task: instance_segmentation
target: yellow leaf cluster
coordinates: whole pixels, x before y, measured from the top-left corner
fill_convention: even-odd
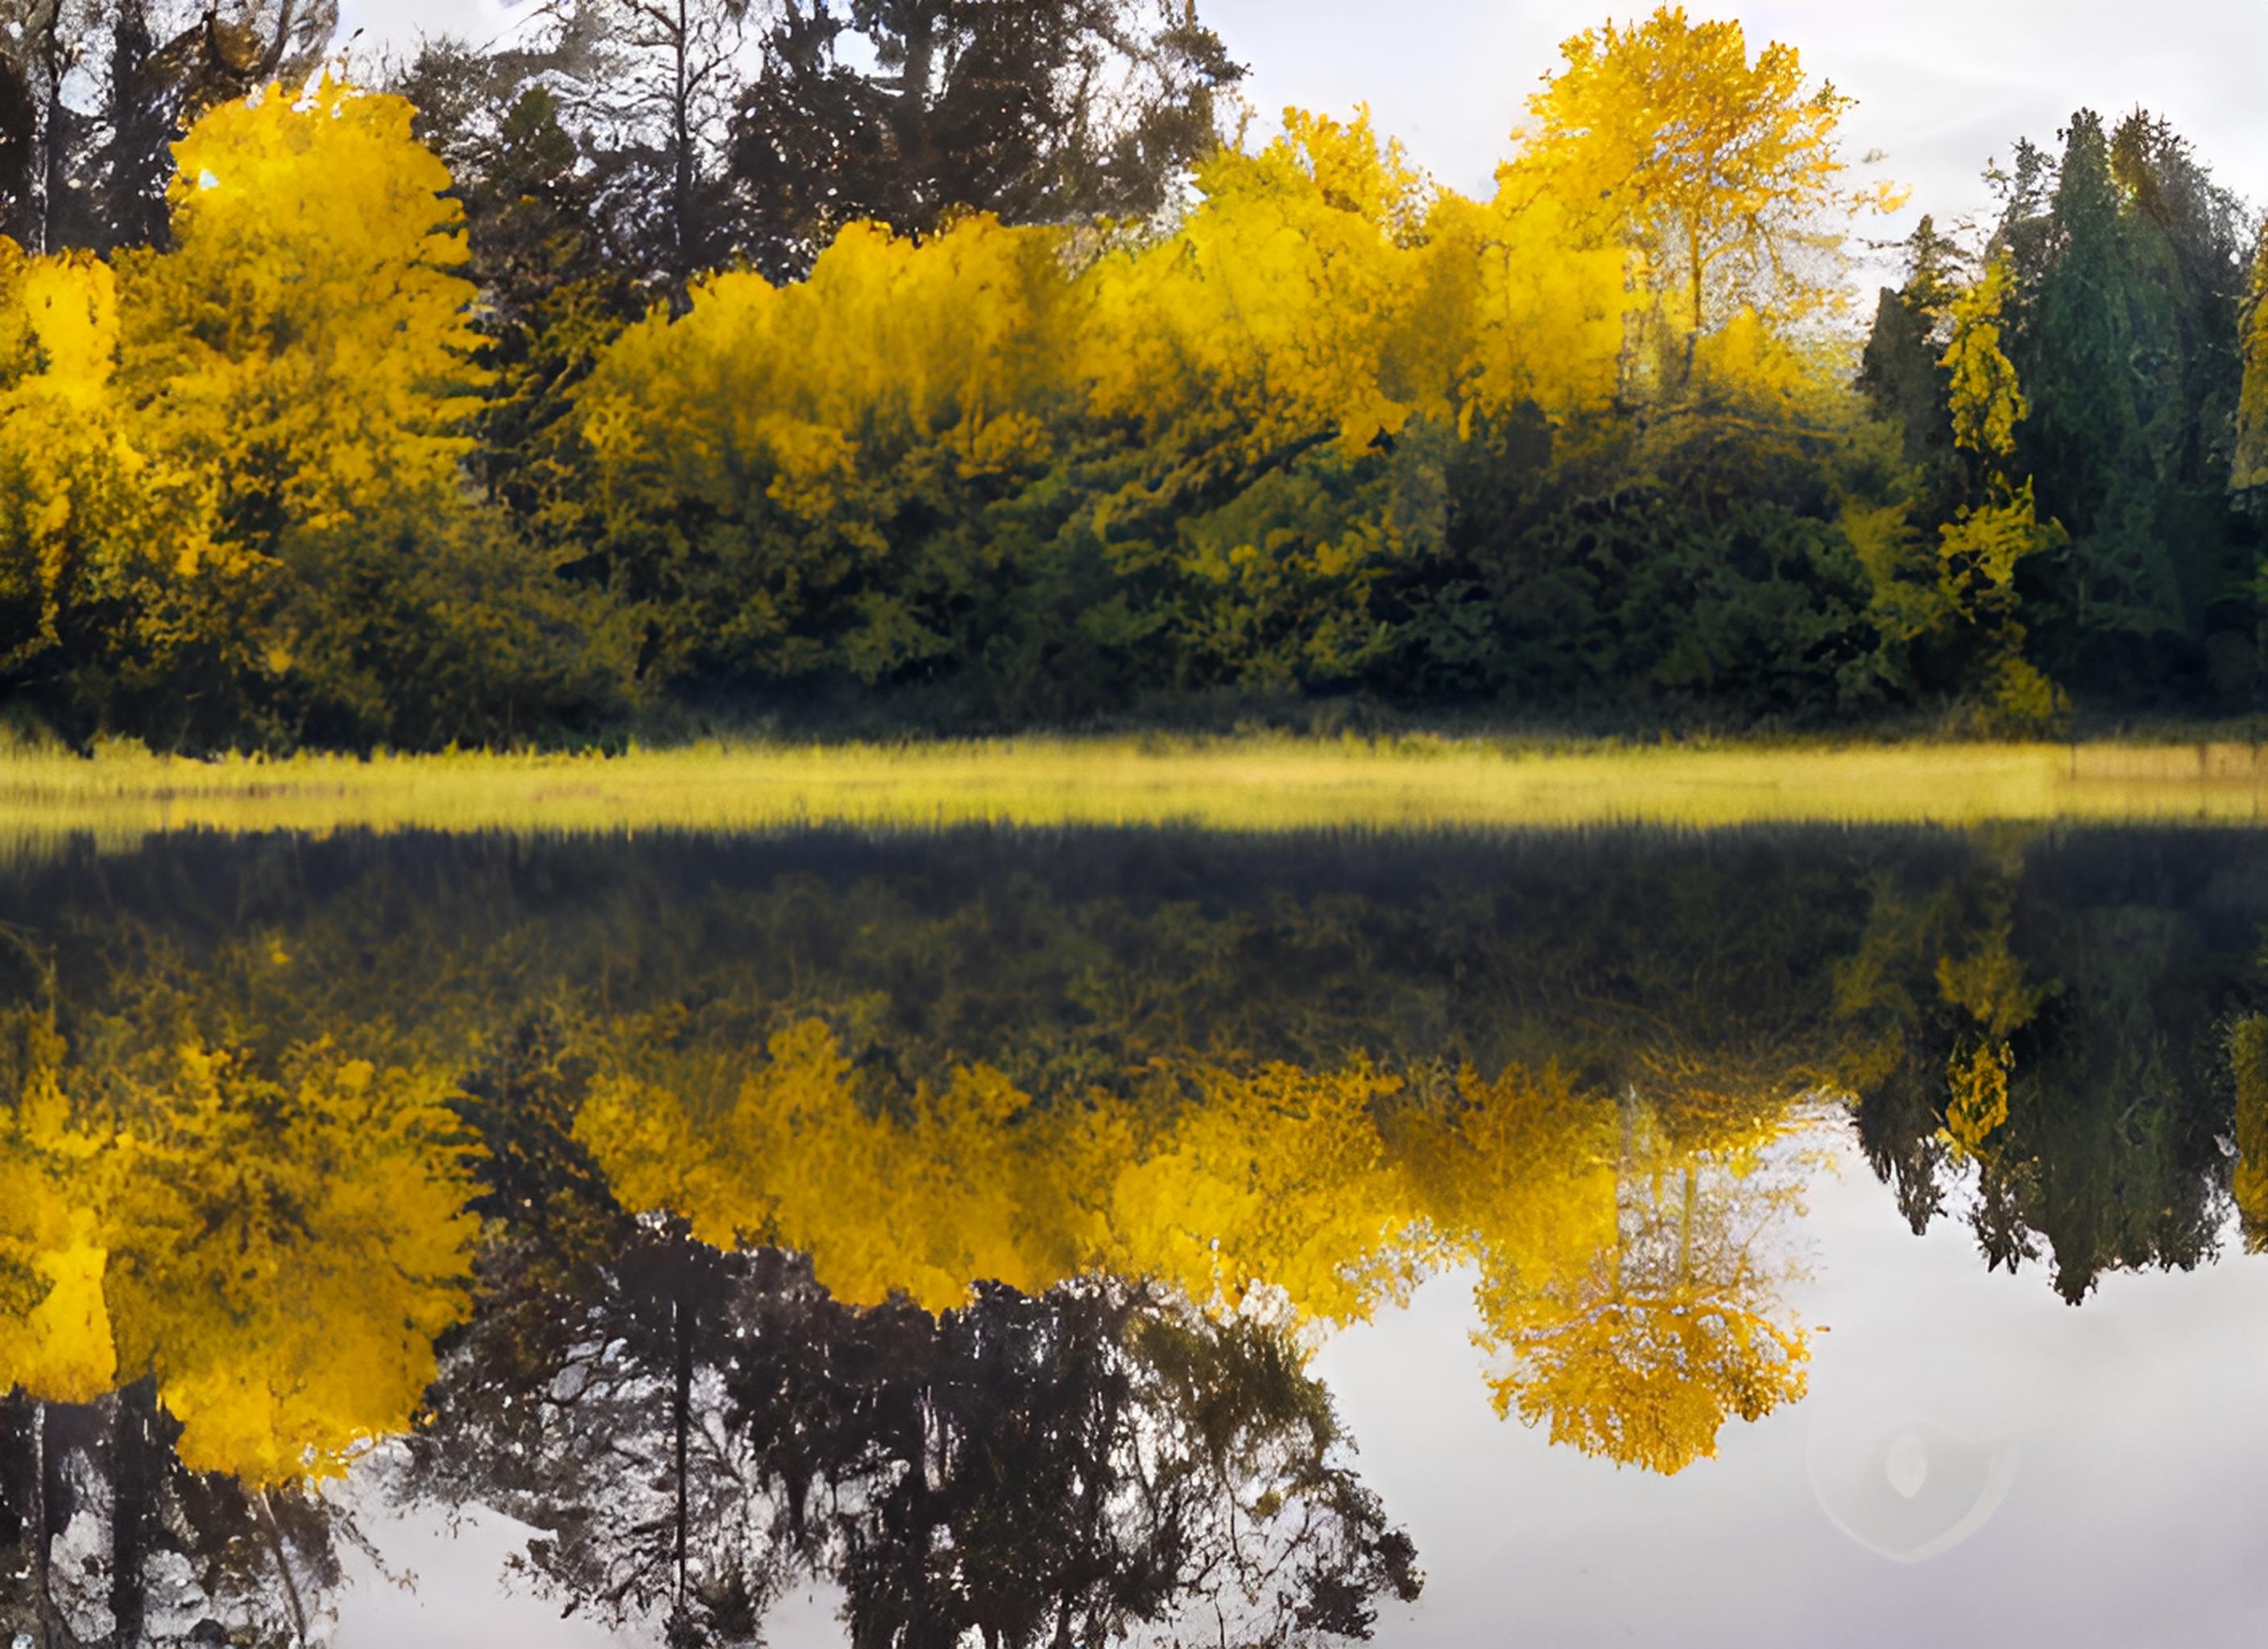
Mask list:
[[[1789,322],[1840,303],[1842,285],[1834,276],[1854,212],[1895,206],[1896,191],[1849,189],[1837,140],[1840,123],[1853,102],[1828,85],[1810,85],[1796,49],[1773,41],[1752,56],[1738,21],[1689,21],[1683,7],[1661,6],[1642,22],[1607,24],[1569,39],[1560,48],[1565,65],[1530,100],[1520,153],[1499,173],[1506,190],[1521,200],[1550,195],[1566,205],[1573,231],[1585,242],[1625,247],[1679,328],[1698,335],[1744,305]]]
[[[717,1246],[771,1240],[807,1252],[821,1282],[850,1303],[875,1305],[898,1292],[934,1311],[963,1304],[972,1281],[990,1277],[1037,1292],[1055,1284],[1076,1263],[1050,1225],[1069,1211],[1036,1188],[1060,1184],[1065,1159],[1048,1152],[1045,1128],[1017,1126],[1028,1101],[997,1072],[980,1066],[955,1072],[943,1089],[920,1088],[902,1115],[867,1110],[833,1032],[815,1020],[793,1026],[770,1039],[767,1060],[740,1079],[723,1106],[696,1107],[679,1090],[618,1071],[598,1086],[576,1126],[630,1206],[667,1209],[688,1218],[696,1236]],[[681,1070],[674,1074],[696,1099],[719,1073]]]
[[[1978,453],[1997,467],[2014,453],[2014,427],[2029,416],[2029,405],[2021,390],[2014,366],[2001,348],[2001,314],[2014,278],[2012,267],[2005,253],[1991,261],[1979,281],[1958,293],[1951,306],[1952,337],[1940,364],[1949,372],[1949,398],[1956,446]]]
[[[639,1057],[600,1082],[576,1129],[630,1206],[676,1212],[711,1242],[773,1241],[809,1254],[819,1282],[856,1304],[902,1295],[933,1311],[960,1306],[980,1280],[1041,1290],[1094,1267],[1162,1282],[1212,1312],[1284,1311],[1299,1325],[1359,1321],[1439,1265],[1476,1265],[1485,1344],[1511,1360],[1494,1382],[1501,1404],[1578,1447],[1668,1471],[1708,1454],[1727,1417],[1754,1418],[1803,1392],[1804,1336],[1781,1321],[1777,1229],[1798,1206],[1800,1182],[1765,1149],[1771,1130],[1747,1129],[1733,1145],[1676,1145],[1645,1108],[1579,1091],[1557,1071],[1461,1075],[1449,1096],[1422,1097],[1360,1059],[1322,1071],[1275,1062],[1243,1071],[1199,1062],[1171,1071],[1147,1098],[1035,1101],[997,1071],[968,1068],[900,1103],[871,1103],[833,1031],[807,1020],[774,1035],[764,1064],[738,1078],[717,1061]]]
[[[1010,228],[976,216],[919,245],[868,224],[847,227],[804,282],[776,287],[750,272],[722,273],[695,287],[689,313],[676,318],[661,310],[612,343],[581,397],[587,432],[610,484],[634,496],[692,500],[726,511],[760,495],[792,517],[820,520],[844,499],[861,458],[887,465],[917,445],[941,445],[970,473],[1016,468],[1045,446],[1044,423],[1059,409],[1071,291],[1057,231]]]
[[[98,1070],[71,1062],[51,1024],[34,1019],[20,1036],[0,1144],[0,1381],[52,1402],[90,1402],[123,1380],[154,1374],[160,1400],[183,1427],[177,1452],[191,1469],[230,1472],[255,1487],[337,1473],[365,1446],[405,1428],[435,1374],[434,1338],[467,1314],[475,1221],[467,1211],[473,1183],[446,1081],[434,1073],[347,1057],[324,1043],[297,1049],[282,1073],[263,1076],[242,1056],[192,1037],[162,1057]]]
[[[2009,1115],[2009,1078],[2014,1068],[2014,1055],[2005,1042],[1983,1042],[1964,1053],[1956,1053],[1949,1062],[1947,1133],[1961,1152],[1972,1155],[1982,1150],[1992,1133],[2007,1122]]]
[[[101,613],[105,630],[82,643],[158,669],[184,650],[256,675],[289,661],[284,638],[254,635],[253,595],[272,568],[278,534],[342,522],[392,490],[454,488],[478,376],[468,364],[475,287],[463,277],[464,234],[445,167],[412,136],[410,106],[326,79],[297,100],[279,88],[213,108],[178,144],[172,249],[123,252],[109,265],[79,254],[35,260],[0,240],[0,669],[61,645],[73,608]]]
[[[462,272],[468,253],[446,169],[411,136],[412,107],[399,97],[369,95],[328,76],[296,100],[280,87],[214,108],[176,146],[173,250],[122,260],[127,375],[153,426],[149,439],[175,459],[216,476],[225,508],[258,506],[306,526],[338,520],[380,490],[452,485],[468,443],[454,426],[472,409],[473,286]]]
[[[1292,110],[1285,136],[1257,154],[1218,154],[1199,173],[1203,199],[1174,233],[1074,266],[1064,234],[973,217],[919,244],[867,224],[847,227],[804,282],[777,288],[747,272],[717,276],[696,289],[688,314],[657,313],[612,345],[580,399],[585,425],[615,500],[693,498],[727,512],[763,498],[790,515],[814,520],[841,505],[860,466],[878,470],[920,445],[941,447],[968,473],[1010,471],[1045,460],[1077,430],[1126,430],[1147,444],[1217,442],[1249,456],[1328,438],[1358,455],[1420,414],[1451,418],[1529,401],[1557,414],[1602,405],[1612,390],[1626,303],[1618,257],[1568,246],[1554,203],[1484,204],[1430,190],[1361,114],[1347,123]]]
[[[49,1012],[22,1007],[0,1022],[0,1388],[19,1388],[40,1401],[88,1402],[112,1388],[117,1365],[105,1284],[108,1242],[101,1217],[107,1181],[100,1141],[74,1128],[60,1078],[67,1050]]]

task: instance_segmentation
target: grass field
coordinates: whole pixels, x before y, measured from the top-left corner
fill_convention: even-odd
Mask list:
[[[890,746],[702,746],[613,756],[478,755],[194,761],[112,747],[91,758],[40,747],[0,753],[0,848],[50,848],[76,836],[118,847],[162,830],[729,831],[826,823],[908,829],[969,823],[1123,825],[1177,823],[1248,833],[1335,827],[1519,828],[1636,822],[1708,828],[1763,822],[2185,821],[2247,826],[2262,821],[2268,768],[2256,745],[1863,745],[1753,748],[1678,746],[1526,747],[1425,737],[1335,741],[1250,737],[1207,740],[1046,740]]]

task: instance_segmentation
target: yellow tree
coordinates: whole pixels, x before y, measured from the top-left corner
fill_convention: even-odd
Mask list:
[[[0,1395],[12,1388],[42,1402],[89,1403],[111,1389],[116,1369],[110,1315],[104,1291],[109,1245],[107,1141],[77,1126],[64,1080],[67,1049],[50,1009],[24,1005],[0,1016]]]
[[[895,587],[888,528],[902,490],[924,483],[979,491],[1046,461],[1070,417],[1072,288],[1061,232],[975,217],[918,244],[870,224],[847,227],[804,282],[776,287],[751,272],[725,272],[695,286],[688,314],[656,313],[609,345],[577,401],[595,462],[593,501],[616,594],[644,607],[659,640],[665,674],[703,655],[789,677],[836,662],[867,681],[943,649]],[[831,597],[848,600],[858,620],[830,648],[801,622]]]
[[[682,1216],[700,1240],[727,1249],[745,1241],[774,1243],[808,1254],[817,1279],[843,1301],[871,1306],[898,1293],[934,1312],[959,1307],[980,1280],[1041,1292],[1080,1267],[1094,1244],[1073,1236],[1079,1224],[1068,1176],[1093,1164],[1058,1120],[1032,1114],[1029,1101],[998,1072],[981,1066],[955,1071],[941,1086],[921,1082],[897,1108],[868,1108],[835,1033],[814,1019],[778,1032],[752,1071],[740,1059],[645,1051],[600,1079],[576,1125],[626,1205]],[[622,1027],[617,1042],[637,1049],[642,1027]]]
[[[1508,1358],[1507,1368],[1491,1380],[1498,1410],[1547,1427],[1551,1441],[1668,1476],[1715,1454],[1717,1435],[1729,1418],[1755,1421],[1807,1391],[1808,1336],[1789,1318],[1780,1291],[1800,1270],[1784,1244],[1784,1222],[1800,1212],[1803,1164],[1756,1141],[1705,1151],[1670,1149],[1632,1095],[1623,1102],[1624,1144],[1616,1164],[1608,1240],[1576,1263],[1524,1271],[1484,1260],[1479,1343]]]
[[[435,1372],[434,1339],[469,1310],[474,1219],[470,1167],[446,1081],[429,1071],[379,1067],[321,1043],[295,1049],[273,1075],[246,1054],[191,1039],[151,1057],[126,1088],[120,1118],[133,1167],[114,1210],[108,1295],[123,1368],[155,1373],[160,1400],[182,1424],[178,1455],[191,1469],[230,1472],[254,1491],[336,1474],[369,1443],[407,1429]]]
[[[770,1241],[809,1254],[817,1279],[850,1303],[875,1304],[896,1293],[938,1312],[963,1304],[973,1285],[998,1281],[1035,1293],[1092,1266],[1170,1284],[1201,1306],[1234,1311],[1256,1292],[1279,1299],[1301,1321],[1352,1321],[1409,1285],[1419,1252],[1404,1183],[1377,1126],[1376,1113],[1400,1084],[1364,1063],[1318,1072],[1278,1063],[1245,1073],[1204,1065],[1177,1073],[1170,1092],[1131,1100],[1059,1093],[1039,1104],[992,1069],[968,1066],[896,1098],[864,1095],[833,1032],[808,1020],[777,1034],[754,1071],[717,1056],[636,1053],[597,1084],[576,1126],[628,1206],[676,1213],[714,1246]],[[644,1038],[628,1027],[617,1045],[634,1048]]]
[[[285,526],[320,530],[387,496],[451,487],[468,444],[459,429],[476,388],[463,222],[445,166],[412,137],[410,105],[397,97],[371,95],[328,77],[298,98],[280,86],[212,109],[176,147],[173,250],[129,254],[120,260],[123,387],[139,409],[140,438],[150,451],[211,477],[224,528],[250,549],[267,554]]]
[[[173,592],[188,567],[216,579],[225,571],[211,555],[198,480],[178,467],[153,462],[133,437],[129,408],[118,389],[119,320],[111,268],[82,253],[28,260],[11,243],[0,239],[0,674],[37,669],[74,652],[106,656],[115,667],[138,654],[163,658],[170,650]]]
[[[43,1641],[56,1640],[53,1579],[55,1511],[47,1497],[66,1467],[55,1455],[49,1405],[92,1404],[113,1389],[117,1367],[105,1286],[108,1260],[110,1189],[116,1162],[105,1135],[78,1127],[68,1087],[67,1043],[56,1027],[51,974],[44,1001],[0,1010],[0,1398],[31,1404],[29,1505],[18,1504],[18,1578],[29,1580]]]
[[[1190,1071],[1188,1103],[1151,1139],[1118,1165],[1102,1196],[1108,1235],[1099,1258],[1114,1271],[1165,1280],[1207,1307],[1234,1310],[1256,1295],[1274,1295],[1302,1322],[1345,1323],[1366,1318],[1382,1300],[1406,1294],[1424,1252],[1404,1179],[1379,1130],[1378,1115],[1403,1084],[1359,1058],[1338,1069],[1317,1071],[1272,1062],[1248,1073],[1210,1066]]]
[[[1410,1106],[1394,1118],[1393,1144],[1413,1199],[1447,1256],[1473,1261],[1489,1276],[1552,1277],[1578,1272],[1616,1241],[1620,1135],[1619,1113],[1604,1095],[1579,1089],[1556,1065],[1538,1072],[1511,1064],[1491,1080],[1468,1068],[1458,1078],[1452,1103]]]
[[[1487,202],[1444,191],[1427,218],[1425,240],[1409,277],[1416,286],[1404,322],[1386,342],[1386,377],[1432,391],[1445,381],[1459,434],[1469,437],[1477,419],[1502,416],[1518,407],[1532,407],[1555,424],[1611,404],[1633,300],[1617,251],[1583,244],[1573,232],[1566,205],[1554,197],[1501,190]]]
[[[1852,188],[1840,144],[1840,124],[1854,101],[1825,83],[1811,85],[1795,48],[1772,41],[1752,56],[1739,22],[1690,21],[1682,7],[1662,6],[1641,24],[1606,24],[1569,39],[1560,48],[1565,65],[1530,101],[1520,152],[1500,174],[1504,188],[1520,199],[1547,193],[1563,203],[1588,238],[1631,250],[1657,291],[1676,299],[1675,321],[1690,342],[1746,306],[1778,322],[1800,320],[1842,301],[1842,259],[1850,224],[1857,210],[1895,204],[1894,190]]]

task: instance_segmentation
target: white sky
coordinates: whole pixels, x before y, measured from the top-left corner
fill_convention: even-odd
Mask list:
[[[1754,47],[1776,37],[1799,48],[1808,68],[1860,100],[1848,124],[1852,159],[1874,148],[1886,151],[1888,174],[1915,187],[1912,210],[1871,233],[1895,239],[1925,210],[1946,225],[1991,205],[1979,175],[1989,159],[2007,157],[2020,135],[2050,145],[2072,109],[2090,106],[2111,117],[2139,104],[2169,117],[2228,185],[2257,203],[2268,202],[2268,100],[2257,94],[2260,65],[2268,60],[2268,7],[2251,0],[2154,0],[2145,8],[2104,0],[1763,0],[1743,5],[1688,0],[1691,16],[1742,15]],[[1636,17],[1651,7],[1578,0],[1199,0],[1201,12],[1252,71],[1247,90],[1267,117],[1291,102],[1337,114],[1366,98],[1381,129],[1403,137],[1417,161],[1452,188],[1484,193],[1527,96],[1556,63],[1558,41],[1609,15]],[[343,0],[347,27],[366,30],[365,43],[409,44],[421,30],[491,36],[526,6],[496,0]]]

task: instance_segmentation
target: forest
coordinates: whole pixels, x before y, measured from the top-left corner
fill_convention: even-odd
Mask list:
[[[1183,0],[568,3],[487,47],[438,39],[397,58],[342,52],[325,0],[9,0],[0,64],[0,713],[18,736],[188,751],[571,745],[726,725],[1078,730],[1224,716],[1453,716],[1612,732],[1896,726],[2031,737],[2110,716],[2231,717],[2261,708],[2261,493],[2268,480],[2268,277],[2255,218],[2164,117],[2080,111],[1993,170],[1994,220],[1910,235],[1900,285],[1861,302],[1853,261],[1903,194],[1844,141],[1850,101],[1789,46],[1673,7],[1574,36],[1530,99],[1485,198],[1437,185],[1360,109],[1256,121],[1228,51]]]

